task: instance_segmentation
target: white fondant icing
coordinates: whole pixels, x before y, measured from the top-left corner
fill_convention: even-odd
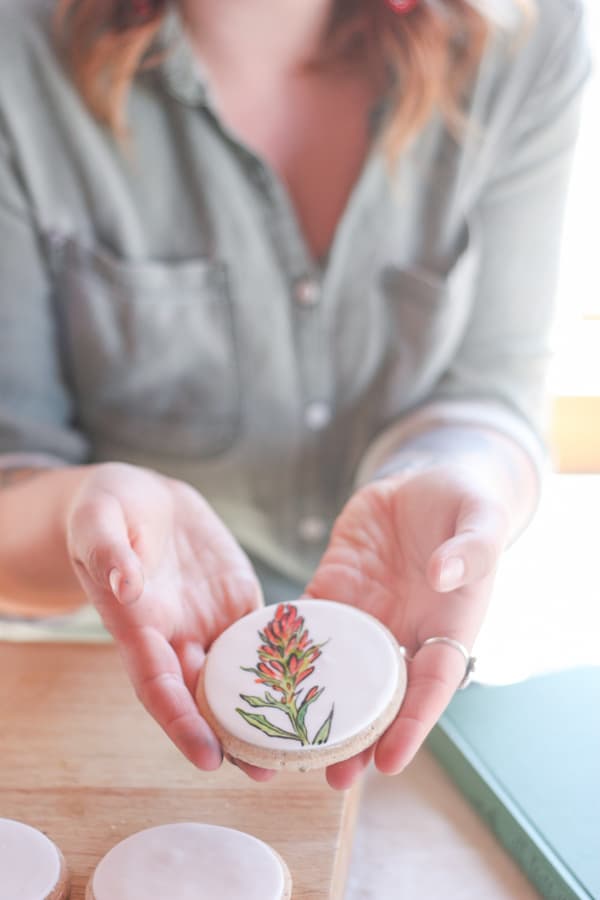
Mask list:
[[[61,871],[61,862],[57,848],[44,834],[25,824],[7,819],[0,819],[0,900],[45,900],[57,886]]]
[[[229,828],[193,823],[179,823],[156,827],[134,834],[117,845],[103,858],[97,867],[92,880],[94,900],[197,900],[281,900],[286,882],[279,858],[270,847],[252,836]]]
[[[314,672],[299,685],[298,705],[314,685],[325,690],[307,709],[305,723],[309,739],[313,741],[320,727],[334,707],[331,731],[325,746],[332,746],[353,738],[380,717],[392,701],[401,680],[406,686],[406,669],[393,638],[375,619],[348,605],[318,600],[302,600],[293,604],[304,621],[312,644],[325,644],[314,664]],[[292,731],[290,719],[286,712],[277,708],[250,706],[240,695],[264,698],[265,691],[278,698],[282,695],[268,685],[257,683],[255,673],[243,671],[241,667],[255,668],[259,662],[258,653],[261,642],[258,635],[273,619],[277,607],[269,606],[243,617],[223,633],[211,647],[205,664],[204,687],[206,697],[215,718],[230,735],[260,747],[282,750],[311,750],[311,744],[303,746],[298,740],[268,735],[246,721],[236,710],[241,709],[251,714],[264,715],[270,723],[288,732]]]

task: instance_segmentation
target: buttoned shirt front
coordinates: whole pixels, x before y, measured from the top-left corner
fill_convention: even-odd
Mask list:
[[[269,166],[224,125],[176,15],[170,16],[163,37],[170,49],[160,66],[137,77],[128,105],[129,145],[125,148],[94,121],[65,72],[51,40],[49,5],[41,0],[5,0],[0,9],[0,452],[8,459],[57,460],[73,463],[116,459],[150,467],[189,481],[206,497],[252,555],[293,579],[308,578],[325,546],[330,527],[360,477],[367,477],[406,436],[449,422],[482,423],[507,433],[535,457],[563,202],[577,119],[579,93],[588,68],[578,4],[565,0],[541,2],[538,23],[519,39],[521,26],[496,28],[469,93],[466,125],[457,139],[436,115],[390,169],[376,134],[325,263],[311,258],[285,187]]]

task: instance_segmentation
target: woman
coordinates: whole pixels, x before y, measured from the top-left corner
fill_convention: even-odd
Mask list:
[[[579,5],[571,0],[542,0],[537,11],[507,0],[498,23],[464,0],[247,0],[105,0],[63,0],[58,10],[42,0],[8,0],[0,10],[0,443],[4,473],[0,504],[0,593],[6,613],[40,615],[93,602],[116,641],[140,699],[185,755],[203,770],[218,767],[222,751],[191,699],[205,650],[226,626],[262,601],[257,572],[274,600],[273,584],[363,607],[390,626],[411,657],[408,693],[400,715],[373,751],[381,772],[396,773],[407,764],[463,679],[466,658],[482,622],[499,556],[532,514],[538,487],[540,405],[565,185],[585,67]],[[328,771],[331,785],[346,788],[370,759],[371,751]]]

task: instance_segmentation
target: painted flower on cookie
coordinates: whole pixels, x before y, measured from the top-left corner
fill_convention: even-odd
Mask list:
[[[299,742],[301,746],[320,745],[327,743],[330,735],[334,712],[333,704],[325,720],[310,739],[307,717],[310,707],[323,694],[325,687],[309,686],[305,683],[313,674],[325,643],[317,644],[313,643],[305,626],[304,619],[293,604],[279,604],[273,618],[258,635],[261,643],[258,649],[259,661],[255,667],[240,667],[245,671],[255,674],[257,683],[267,687],[262,697],[240,694],[241,699],[252,708],[269,708],[279,710],[286,715],[290,725],[290,730],[278,726],[268,719],[266,715],[239,708],[235,709],[247,723],[270,737],[287,739]]]

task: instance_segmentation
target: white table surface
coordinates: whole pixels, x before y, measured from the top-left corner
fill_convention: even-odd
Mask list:
[[[422,750],[410,767],[401,776],[387,777],[371,770],[366,777],[346,892],[344,900],[540,900],[540,896],[451,782],[428,750]]]

